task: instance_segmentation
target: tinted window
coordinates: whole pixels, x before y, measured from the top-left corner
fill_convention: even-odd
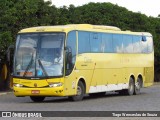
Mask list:
[[[78,51],[79,55],[81,53],[89,53],[90,51],[90,43],[89,36],[89,32],[78,32]]]
[[[140,45],[142,37],[140,36],[133,36],[133,52],[136,53],[141,53],[141,43]]]
[[[102,52],[101,45],[102,45],[101,34],[99,33],[91,33],[90,36],[90,42],[91,48],[91,52]]]
[[[142,36],[141,38],[141,52],[144,53],[148,53],[148,45],[147,41],[142,41]]]
[[[133,47],[132,40],[132,36],[130,35],[123,35],[123,49],[124,53],[133,53]]]
[[[122,41],[123,43],[123,39],[122,35],[118,34],[113,34],[113,51],[118,53],[122,53],[123,51],[123,44]]]
[[[103,52],[110,53],[114,52],[113,51],[113,47],[112,34],[102,34],[102,42]]]
[[[84,32],[80,31],[78,34],[78,41],[79,39],[78,46],[78,53],[91,53],[89,52],[98,53],[103,53],[101,52],[110,53],[148,53],[152,52],[153,48],[153,42],[152,37],[146,37],[146,41],[142,40],[142,36],[134,35],[117,34],[105,33],[100,33],[88,32]]]
[[[147,37],[148,50],[148,53],[151,53],[153,49],[153,42],[152,37]]]

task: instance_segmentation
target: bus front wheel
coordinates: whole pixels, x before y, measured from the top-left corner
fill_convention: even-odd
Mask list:
[[[30,99],[34,102],[42,102],[45,98],[46,97],[38,96],[30,96]]]
[[[78,83],[77,90],[77,95],[69,97],[72,101],[78,101],[82,100],[85,94],[85,88],[83,83],[81,82],[83,81],[79,81]]]

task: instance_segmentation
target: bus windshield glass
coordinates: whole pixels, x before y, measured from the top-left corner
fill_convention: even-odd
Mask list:
[[[38,77],[53,77],[62,76],[63,74],[63,55],[64,45],[65,33],[29,33],[25,34],[19,34],[17,37],[15,54],[14,63],[14,73],[13,71],[14,76],[21,77],[33,77],[31,78]]]

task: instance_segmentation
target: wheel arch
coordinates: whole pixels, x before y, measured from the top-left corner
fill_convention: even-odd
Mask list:
[[[140,73],[137,78],[138,81],[138,77],[140,79],[141,83],[141,87],[143,87],[143,81],[144,83],[143,78],[143,77]]]
[[[131,78],[134,80],[134,84],[135,82],[135,78],[134,74],[131,74],[130,77]]]
[[[80,77],[77,83],[77,85],[80,80],[83,84],[85,89],[85,94],[86,92],[86,82],[84,78],[82,77]]]

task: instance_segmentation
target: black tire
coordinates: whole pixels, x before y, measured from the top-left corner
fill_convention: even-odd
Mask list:
[[[85,88],[83,83],[81,82],[83,81],[79,81],[78,83],[77,90],[77,95],[69,97],[72,101],[78,101],[82,100],[85,94]]]
[[[130,78],[129,85],[127,91],[126,89],[126,94],[129,95],[133,95],[134,93],[134,89],[135,85],[134,80],[131,76]]]
[[[89,96],[94,97],[100,97],[105,95],[107,93],[105,92],[102,92],[98,93],[90,93]]]
[[[46,97],[38,96],[30,96],[30,99],[34,102],[42,102],[45,98]]]
[[[142,82],[140,78],[139,79],[138,77],[137,82],[135,85],[134,91],[134,95],[136,95],[140,94],[140,90],[142,86]]]
[[[128,89],[124,90],[122,90],[122,93],[126,95],[133,95],[134,93],[134,86],[135,88],[134,79],[131,77],[130,77]]]

